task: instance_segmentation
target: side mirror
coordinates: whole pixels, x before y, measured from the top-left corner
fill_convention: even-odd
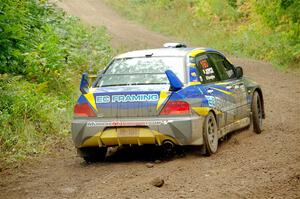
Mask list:
[[[243,71],[242,67],[238,66],[235,68],[236,76],[238,79],[243,77]]]
[[[166,70],[165,72],[170,83],[170,90],[174,91],[178,91],[179,90],[183,87],[183,83],[180,80],[172,70]]]
[[[82,76],[80,84],[80,91],[83,93],[81,94],[85,94],[88,93],[89,85],[89,77],[87,73],[83,73]]]

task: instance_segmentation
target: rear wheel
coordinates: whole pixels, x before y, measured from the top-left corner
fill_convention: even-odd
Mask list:
[[[87,148],[82,148],[78,149],[78,151],[84,160],[88,163],[92,163],[97,162],[104,161],[104,160],[106,156],[107,151],[107,147],[100,147],[102,148],[96,147],[91,147]]]
[[[216,119],[213,113],[211,112],[209,112],[209,113],[206,117],[204,122],[203,131],[204,144],[205,150],[205,154],[209,156],[212,154],[216,153],[218,146],[218,129]]]
[[[251,108],[252,112],[252,117],[253,129],[255,133],[260,134],[262,131],[262,126],[263,115],[262,104],[261,99],[258,93],[259,92],[254,92],[252,100]]]

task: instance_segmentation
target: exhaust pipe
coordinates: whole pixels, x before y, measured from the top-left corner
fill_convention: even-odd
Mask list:
[[[163,145],[164,150],[167,152],[172,152],[173,151],[175,146],[174,143],[168,140],[166,140],[165,142],[164,140],[162,147]]]

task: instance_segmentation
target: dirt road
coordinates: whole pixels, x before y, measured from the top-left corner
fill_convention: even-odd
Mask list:
[[[62,1],[52,0],[52,2],[56,2],[57,5],[62,8],[66,11],[71,14],[79,17],[84,22],[93,26],[105,26],[109,32],[112,37],[112,45],[119,48],[132,49],[136,49],[150,47],[161,47],[161,45],[167,41],[175,41],[173,40],[145,29],[136,24],[126,20],[121,17],[114,11],[108,7],[100,0],[85,0],[87,1],[79,0],[64,0]]]
[[[187,152],[184,157],[176,157],[170,160],[163,160],[159,163],[154,163],[153,167],[149,168],[145,164],[160,157],[147,157],[138,150],[121,150],[103,163],[87,165],[80,158],[76,157],[74,148],[70,140],[59,144],[50,155],[37,158],[34,162],[28,163],[15,171],[7,170],[0,172],[0,198],[138,198],[300,198],[300,76],[295,74],[277,71],[269,64],[253,60],[239,59],[231,59],[235,64],[243,66],[246,75],[250,76],[262,85],[265,98],[267,119],[264,124],[264,131],[259,135],[254,134],[251,130],[244,131],[232,134],[229,139],[221,143],[218,153],[210,157],[203,157],[194,152]],[[113,46],[123,46],[127,48],[144,47],[156,47],[172,39],[149,31],[140,26],[125,20],[98,0],[64,0],[57,5],[70,13],[79,17],[85,22],[95,26],[105,25],[113,37]],[[165,184],[160,188],[152,186],[150,182],[155,176],[160,176],[165,180]]]

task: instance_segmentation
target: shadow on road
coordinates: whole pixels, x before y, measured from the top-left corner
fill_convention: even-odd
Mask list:
[[[163,147],[151,145],[146,145],[142,146],[131,146],[113,147],[109,147],[108,153],[106,158],[104,162],[106,163],[137,162],[166,162],[181,158],[188,157],[186,156],[206,157],[206,155],[202,153],[201,146],[178,146],[173,149],[175,150],[169,151],[165,150]],[[239,134],[245,132],[245,128],[228,134],[223,138],[219,140],[219,151],[226,146],[231,144],[235,145],[239,144],[239,140],[235,137]],[[82,163],[85,165],[89,165],[90,164]],[[92,163],[95,164],[100,164],[98,163]]]

